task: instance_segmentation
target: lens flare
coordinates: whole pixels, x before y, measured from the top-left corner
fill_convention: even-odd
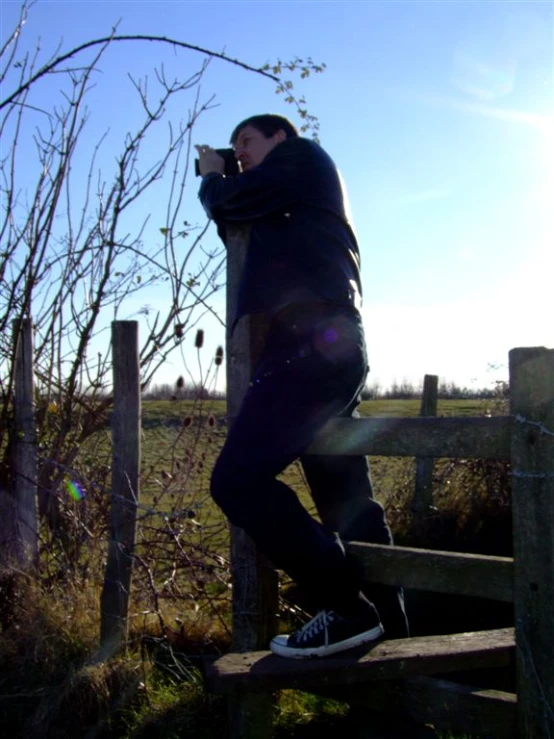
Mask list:
[[[80,485],[75,481],[69,480],[66,484],[68,493],[73,500],[78,501],[82,500],[84,496],[84,492]]]
[[[328,344],[333,344],[337,341],[338,337],[337,331],[333,328],[327,328],[324,332],[323,337],[324,341]]]

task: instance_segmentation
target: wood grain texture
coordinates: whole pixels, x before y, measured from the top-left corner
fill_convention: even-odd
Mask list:
[[[113,321],[112,326],[114,396],[112,423],[113,454],[112,459],[112,485],[110,534],[106,567],[101,602],[100,644],[104,653],[108,655],[124,644],[127,636],[127,623],[136,536],[136,521],[140,492],[140,448],[141,414],[140,379],[138,338],[138,321]]]
[[[514,586],[517,651],[517,687],[519,706],[520,734],[525,739],[544,739],[554,737],[554,640],[552,633],[554,620],[554,350],[539,348],[515,349],[510,352],[510,377],[511,411],[516,419],[512,437],[512,501],[514,544]]]
[[[240,528],[231,525],[231,547],[230,556],[233,587],[232,596],[232,615],[233,621],[232,648],[236,653],[265,647],[277,629],[276,618],[278,607],[278,583],[277,574],[265,556],[259,552],[250,537]],[[227,412],[230,425],[237,415],[250,382],[253,367],[263,348],[267,331],[267,325],[263,315],[244,316],[233,329],[233,323],[236,310],[239,285],[249,237],[249,225],[228,225],[226,229],[227,265],[226,315],[227,319],[226,347],[227,385]],[[236,739],[269,739],[272,732],[273,695],[233,695],[228,705],[229,728],[230,736]]]
[[[502,667],[512,664],[514,652],[514,629],[499,629],[491,631],[473,632],[442,636],[422,637],[380,642],[361,655],[354,651],[340,656],[309,660],[293,660],[274,656],[270,652],[230,653],[213,662],[204,665],[206,682],[209,689],[215,692],[225,693],[273,691],[288,688],[317,691],[318,687],[334,685],[355,685],[371,680],[385,680],[483,667]]]
[[[412,509],[416,514],[425,515],[429,510],[433,503],[433,481],[434,459],[430,457],[424,457],[416,460],[415,486],[412,504]],[[438,376],[425,374],[424,379],[420,410],[420,417],[436,417],[438,404]]]
[[[402,547],[395,547],[357,542],[346,542],[345,546],[348,552],[356,556],[363,564],[366,580],[385,584],[435,592],[458,594],[508,602],[513,602],[514,597],[513,578],[514,564],[511,558]]]
[[[448,417],[336,419],[329,423],[308,450],[307,454],[330,454],[421,457],[448,458],[510,459],[512,417]]]
[[[14,498],[14,507],[10,509],[15,515],[15,541],[12,549],[16,565],[24,569],[32,568],[36,563],[38,554],[37,481],[38,467],[38,450],[35,411],[33,324],[29,318],[20,321],[14,321],[14,336],[16,344],[15,363],[14,413],[15,428],[13,436]]]

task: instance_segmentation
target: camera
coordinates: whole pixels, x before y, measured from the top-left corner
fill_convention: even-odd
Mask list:
[[[239,172],[238,161],[236,160],[234,150],[230,147],[225,149],[215,149],[215,152],[224,159],[225,164],[224,169],[224,175],[229,176],[236,176]],[[199,164],[199,160],[195,158],[195,175],[200,177]]]

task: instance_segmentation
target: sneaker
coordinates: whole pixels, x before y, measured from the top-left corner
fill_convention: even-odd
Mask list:
[[[304,625],[301,629],[290,635],[280,635],[273,638],[270,644],[271,651],[279,656],[298,659],[329,656],[347,650],[375,641],[383,635],[384,631],[376,611],[372,609],[370,613],[366,613],[363,617],[354,619],[346,619],[333,610],[322,610],[311,620]]]

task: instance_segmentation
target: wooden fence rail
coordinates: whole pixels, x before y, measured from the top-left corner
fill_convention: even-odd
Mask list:
[[[514,588],[513,583],[514,571],[513,558],[464,553],[389,546],[356,542],[346,542],[346,550],[357,557],[363,565],[366,577],[369,581],[393,586],[402,586],[412,589],[463,595],[507,602],[514,602]]]
[[[422,457],[436,458],[443,457],[468,459],[473,458],[511,460],[511,431],[515,421],[511,416],[499,417],[380,418],[336,419],[330,422],[309,449],[308,454],[326,454]]]

